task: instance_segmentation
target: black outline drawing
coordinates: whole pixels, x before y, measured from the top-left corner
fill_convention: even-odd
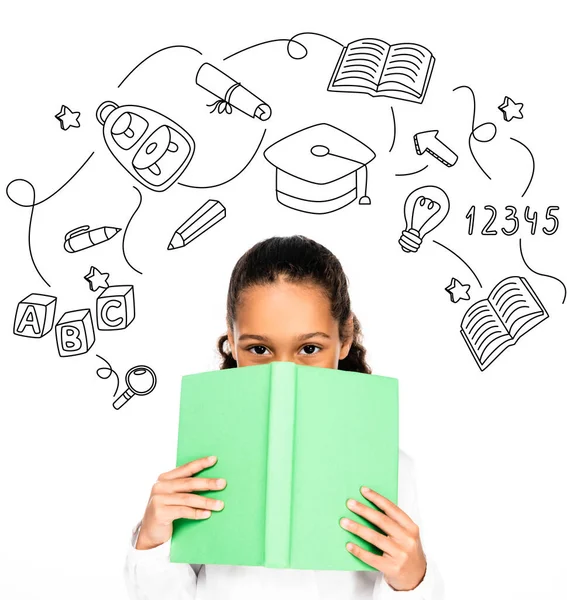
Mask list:
[[[211,113],[215,112],[231,114],[233,107],[252,118],[257,118],[263,121],[267,121],[272,113],[270,106],[251,92],[241,84],[210,63],[204,62],[196,73],[195,83],[215,96],[217,100],[206,106],[213,107]]]
[[[435,240],[432,240],[433,242],[443,248],[449,252],[461,261],[468,269],[475,278],[480,288],[483,288],[482,284],[480,280],[476,274],[467,262],[455,252],[446,246],[439,242]]]
[[[103,127],[103,138],[110,152],[123,168],[142,185],[154,191],[163,192],[179,179],[191,161],[195,150],[195,142],[189,133],[181,126],[161,113],[148,108],[136,105],[127,105],[119,106],[111,101],[105,101],[97,109],[96,118]]]
[[[49,295],[32,293],[18,303],[14,320],[13,333],[18,336],[30,338],[41,338],[48,334],[53,328],[57,303],[57,298]],[[27,327],[31,327],[32,333],[28,332]]]
[[[133,285],[114,285],[106,288],[96,299],[96,320],[97,328],[101,331],[113,331],[126,329],[134,321],[136,314],[134,289]],[[113,314],[109,314],[111,310]]]
[[[65,234],[65,241],[63,246],[67,253],[74,253],[91,248],[97,245],[108,241],[114,237],[121,229],[116,227],[104,226],[92,229],[87,225],[83,225],[70,231]]]
[[[391,153],[395,145],[397,132],[396,119],[393,106],[390,106],[391,110],[393,125],[393,137],[390,148],[389,149],[389,153]]]
[[[115,397],[118,391],[119,387],[119,383],[120,383],[118,375],[113,369],[110,363],[104,358],[100,355],[96,354],[96,357],[105,362],[108,367],[101,367],[96,370],[96,374],[99,378],[104,380],[109,379],[113,374],[116,378],[116,385],[115,390],[113,394],[113,398]]]
[[[414,135],[414,143],[417,155],[422,155],[427,152],[444,165],[450,167],[454,166],[458,160],[458,155],[438,138],[439,130],[430,130],[420,132]]]
[[[462,300],[470,300],[469,289],[470,291],[470,284],[463,284],[457,279],[453,277],[449,285],[444,288],[450,295],[451,302],[456,303]]]
[[[512,221],[513,225],[511,230],[504,227],[500,227],[501,232],[507,236],[512,236],[516,234],[520,231],[520,217],[518,217],[518,209],[513,205],[507,205],[503,208],[510,213],[504,216],[504,222]],[[494,224],[498,215],[498,210],[495,206],[489,205],[485,205],[482,207],[492,213],[488,221],[481,230],[481,235],[488,236],[498,235],[498,231],[489,228]],[[548,206],[545,218],[548,220],[552,220],[554,224],[551,230],[542,226],[542,232],[546,235],[552,235],[557,232],[559,225],[559,219],[555,215],[551,215],[552,210],[559,210],[559,206]],[[537,230],[538,216],[538,212],[535,210],[530,218],[530,206],[526,205],[524,212],[524,221],[530,224],[530,234],[535,235]],[[469,221],[468,228],[468,235],[473,235],[476,222],[476,205],[472,205],[464,217]]]
[[[277,141],[264,151],[264,156],[276,169],[276,196],[279,203],[291,209],[310,214],[327,214],[341,209],[358,199],[360,204],[370,204],[370,199],[367,195],[367,165],[377,156],[369,147],[353,136],[334,126],[324,123],[319,123],[293,133]]]
[[[80,128],[79,118],[81,113],[79,112],[74,112],[66,106],[62,105],[59,113],[53,116],[59,120],[60,124],[61,130],[68,130],[70,127],[75,128]]]
[[[168,250],[174,250],[186,246],[191,242],[195,240],[212,227],[226,217],[226,208],[220,201],[209,199],[202,205],[181,225],[175,231],[168,245]]]
[[[93,292],[97,291],[100,288],[105,289],[109,287],[108,280],[110,274],[101,272],[95,266],[91,266],[88,274],[83,278],[88,282],[90,291]]]
[[[69,311],[65,312],[61,317],[55,327],[55,334],[58,352],[61,357],[67,357],[85,354],[91,349],[96,340],[95,331],[91,312],[89,308]],[[69,349],[66,348],[68,338],[81,341],[81,347],[77,350],[73,348]],[[75,330],[78,335],[69,335],[69,330]],[[64,342],[62,330],[68,331],[65,335],[66,340]],[[81,326],[77,325],[81,322]]]
[[[139,365],[132,368],[125,374],[125,381],[127,388],[113,403],[113,407],[117,410],[121,408],[134,396],[145,396],[151,393],[155,389],[157,382],[157,377],[154,370],[149,367],[144,365]],[[131,381],[133,376],[139,377],[145,375],[146,373],[150,375],[150,383],[147,387],[137,388],[133,386]]]
[[[27,208],[31,208],[29,220],[28,233],[28,248],[31,261],[37,273],[45,284],[49,287],[51,286],[39,270],[35,261],[33,254],[31,242],[31,230],[35,207],[52,198],[68,184],[83,168],[87,164],[94,154],[94,151],[89,156],[71,177],[53,193],[37,203],[35,197],[35,188],[28,180],[22,179],[15,179],[8,183],[6,190],[6,194],[10,201],[21,207]],[[10,187],[22,183],[29,187],[23,193],[23,195],[30,195],[31,199],[30,204],[14,199],[19,194],[14,194],[14,190],[10,195]]]
[[[394,175],[397,177],[402,177],[414,175],[420,173],[426,169],[427,169],[429,165],[426,165],[420,169],[419,170],[407,173],[398,173]]]
[[[515,344],[527,333],[549,317],[548,313],[538,297],[526,279],[519,276],[511,276],[500,281],[493,289],[487,298],[472,304],[464,314],[461,324],[461,334],[481,371],[485,370],[492,363],[509,347]]]
[[[128,230],[133,219],[137,212],[141,206],[142,202],[142,195],[139,189],[135,186],[132,187],[138,192],[139,197],[138,204],[136,208],[133,212],[129,219],[127,224],[124,230],[122,241],[122,250],[123,256],[125,260],[129,267],[137,273],[141,275],[144,274],[133,266],[128,259],[125,252],[125,241]]]
[[[531,158],[532,164],[532,170],[530,178],[526,187],[524,191],[521,196],[523,198],[529,189],[533,180],[535,173],[535,158],[533,154],[529,148],[522,142],[514,138],[510,137],[511,140],[519,144],[527,150]]]
[[[522,246],[522,242],[521,237],[519,241],[520,254],[526,268],[535,274],[540,276],[549,278],[559,282],[563,289],[563,298],[561,304],[565,304],[567,297],[567,288],[563,281],[558,278],[557,277],[542,273],[536,271],[528,265],[525,259],[523,252]]]
[[[522,109],[524,105],[521,103],[516,103],[509,97],[506,95],[502,104],[497,107],[502,112],[504,120],[508,122],[514,119],[523,119]]]
[[[331,92],[344,92],[365,93],[375,97],[386,97],[409,102],[422,103],[427,92],[436,58],[427,48],[418,44],[404,43],[391,45],[375,38],[363,38],[352,42],[343,48],[335,67],[327,88]],[[412,82],[407,84],[406,79]]]
[[[425,235],[437,228],[447,216],[450,210],[450,200],[445,191],[436,186],[422,186],[409,194],[404,203],[405,228],[402,232],[399,243],[405,253],[417,252]]]

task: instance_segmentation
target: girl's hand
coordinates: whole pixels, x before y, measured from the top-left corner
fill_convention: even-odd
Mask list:
[[[172,522],[178,518],[199,519],[208,518],[213,510],[221,510],[225,504],[221,501],[191,493],[195,491],[214,490],[223,489],[227,482],[223,479],[194,478],[193,475],[212,465],[216,462],[216,457],[205,457],[188,463],[159,476],[157,482],[153,485],[151,493],[142,522],[135,549],[147,550],[158,546],[170,540],[173,529]]]
[[[348,544],[346,549],[369,565],[383,572],[386,582],[397,591],[407,591],[415,588],[424,579],[426,568],[426,560],[422,547],[418,527],[405,512],[385,497],[370,489],[362,487],[362,495],[386,513],[384,513],[351,499],[346,503],[350,509],[378,527],[388,535],[384,535],[377,531],[348,519],[341,519],[340,523],[343,528],[355,534],[384,552],[381,556],[365,550],[355,544]]]

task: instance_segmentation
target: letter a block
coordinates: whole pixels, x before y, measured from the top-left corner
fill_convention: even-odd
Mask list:
[[[51,296],[39,294],[31,294],[19,303],[17,309],[14,324],[14,334],[25,337],[34,338],[40,338],[50,332],[53,326],[57,299]]]
[[[106,289],[98,296],[96,304],[97,318],[97,326],[99,330],[118,330],[127,328],[135,317],[135,310],[134,289],[132,285],[122,285],[118,286],[111,286]]]
[[[91,348],[95,341],[95,336],[92,318],[90,309],[84,309],[66,312],[61,318],[56,325],[56,339],[60,357],[74,356],[86,353]]]

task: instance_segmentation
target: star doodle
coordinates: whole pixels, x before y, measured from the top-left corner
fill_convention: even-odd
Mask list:
[[[515,103],[509,96],[505,96],[504,102],[498,107],[503,114],[505,121],[510,121],[515,118],[520,119],[524,118],[522,112],[523,103]]]
[[[91,266],[89,273],[83,278],[89,282],[90,291],[96,291],[100,288],[105,289],[109,287],[109,285],[107,281],[109,277],[109,273],[103,273],[93,266]]]
[[[462,299],[463,300],[470,300],[469,292],[470,286],[469,284],[463,284],[453,277],[450,284],[444,289],[449,293],[451,297],[451,301],[455,303]]]
[[[66,130],[72,127],[79,128],[80,124],[78,120],[80,116],[81,112],[74,112],[70,110],[66,105],[62,105],[59,113],[54,116],[60,121],[61,129]]]

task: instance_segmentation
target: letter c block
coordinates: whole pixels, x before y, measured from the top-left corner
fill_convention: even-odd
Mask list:
[[[84,354],[91,348],[95,341],[95,337],[93,323],[90,309],[84,309],[66,312],[61,318],[56,325],[56,338],[59,354],[62,357],[72,356]]]
[[[127,328],[135,317],[135,310],[134,289],[132,285],[123,285],[121,286],[111,286],[106,289],[98,296],[96,304],[97,326],[99,330],[118,330]]]

